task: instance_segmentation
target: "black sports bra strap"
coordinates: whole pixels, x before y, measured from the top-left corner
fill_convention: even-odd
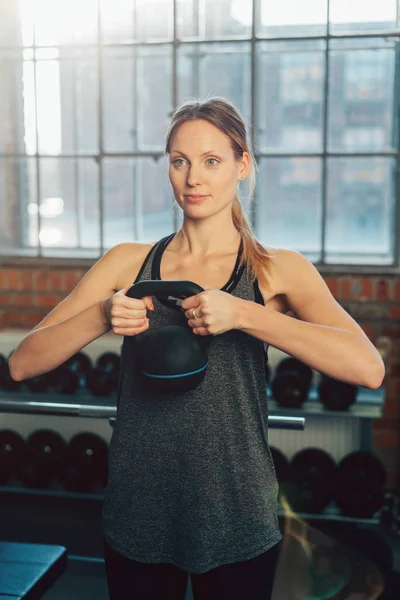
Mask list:
[[[235,265],[229,281],[221,288],[222,291],[231,292],[233,291],[240,280],[246,267],[245,262],[241,263],[243,251],[243,241],[241,238]],[[154,280],[160,279],[160,266],[163,253],[168,244],[176,234],[174,233],[160,240],[157,244],[157,247],[152,260],[151,278]]]
[[[132,285],[136,284],[139,281],[142,274],[152,254],[156,248],[158,244],[154,244],[156,245],[153,245],[142,264],[142,265]]]
[[[259,287],[259,283],[257,277],[254,281],[253,285],[255,298],[255,302],[259,304],[264,305],[264,300]]]
[[[171,240],[171,239],[177,234],[173,233],[161,239],[157,244],[155,253],[152,261],[151,278],[153,280],[157,280],[160,267],[161,258],[165,248]]]
[[[162,249],[160,253],[160,248],[163,248],[168,242],[175,234],[170,235],[165,237],[160,240],[154,244],[148,253],[143,263],[133,284],[137,283],[139,281],[142,274],[152,254],[155,252],[152,264],[152,279],[157,279],[153,275],[154,264],[157,256],[159,261],[161,257],[160,254],[162,254]]]

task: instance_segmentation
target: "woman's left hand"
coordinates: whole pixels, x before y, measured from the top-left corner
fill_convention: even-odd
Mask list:
[[[185,311],[185,315],[188,320],[188,324],[196,335],[217,335],[233,329],[240,329],[240,314],[241,300],[223,291],[215,289],[211,289],[185,299],[182,303],[181,308]]]

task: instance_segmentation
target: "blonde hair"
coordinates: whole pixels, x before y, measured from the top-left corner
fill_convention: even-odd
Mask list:
[[[166,136],[165,153],[169,155],[172,138],[178,127],[189,120],[205,120],[215,126],[230,138],[235,158],[240,159],[245,151],[249,153],[251,161],[249,177],[250,191],[250,201],[254,202],[254,196],[257,167],[251,143],[247,134],[245,122],[239,111],[226,99],[219,97],[211,97],[202,101],[194,100],[186,102],[177,108],[172,115]],[[232,218],[235,227],[240,234],[243,244],[242,262],[246,264],[253,282],[257,279],[269,289],[269,282],[265,272],[269,270],[270,256],[267,250],[257,239],[244,213],[237,190],[232,207]]]

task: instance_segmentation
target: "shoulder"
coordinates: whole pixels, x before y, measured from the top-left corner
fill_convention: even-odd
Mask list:
[[[301,252],[286,248],[266,247],[269,257],[268,263],[266,266],[266,274],[270,277],[272,285],[276,293],[287,294],[293,286],[298,286],[300,282],[305,282],[316,277],[321,277],[312,262],[304,256]]]
[[[156,243],[126,242],[122,242],[112,247],[103,257],[107,256],[109,261],[115,269],[116,285],[117,289],[121,289],[133,283],[142,265],[148,254]]]
[[[281,272],[291,271],[297,268],[305,268],[310,265],[313,266],[311,262],[300,252],[296,250],[285,248],[266,247],[268,253],[271,260],[272,267]]]
[[[134,256],[142,256],[147,254],[155,244],[156,242],[152,243],[132,242],[122,242],[115,245],[107,251],[107,254],[114,257],[124,258],[128,259]]]

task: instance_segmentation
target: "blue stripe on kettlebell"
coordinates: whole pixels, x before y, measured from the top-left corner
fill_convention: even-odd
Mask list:
[[[169,379],[185,377],[199,373],[203,371],[207,368],[208,364],[208,362],[205,366],[195,371],[178,375],[156,375],[143,372],[141,373],[144,375],[152,378],[163,379]]]

